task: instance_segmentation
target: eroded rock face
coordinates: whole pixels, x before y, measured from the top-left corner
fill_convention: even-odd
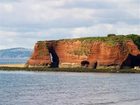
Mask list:
[[[47,47],[47,43],[45,41],[43,42],[39,42],[35,44],[34,51],[31,57],[28,61],[28,63],[27,61],[28,65],[33,66],[40,66],[44,65],[45,66],[51,63],[51,59],[49,51]]]
[[[135,66],[140,65],[140,52],[138,48],[133,42],[132,40],[128,40],[123,42],[118,42],[112,45],[103,41],[99,41],[75,40],[60,40],[56,41],[49,41],[39,42],[35,45],[34,52],[28,62],[29,65],[45,65],[49,64],[53,66],[53,65],[61,67],[79,67],[81,66],[81,62],[85,60],[89,62],[89,67],[98,68],[110,67],[114,67],[119,68],[123,66]],[[131,63],[135,60],[137,60],[137,63]],[[130,55],[132,56],[134,57],[130,57]]]

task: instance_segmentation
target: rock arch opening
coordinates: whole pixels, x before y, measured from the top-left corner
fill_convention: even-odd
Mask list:
[[[50,67],[54,68],[58,68],[59,66],[59,58],[54,48],[53,47],[49,47],[48,49],[50,54],[51,59],[51,63]]]
[[[83,61],[81,61],[81,67],[87,68],[89,66],[90,62],[85,60]]]
[[[129,54],[126,60],[122,63],[121,68],[134,68],[136,66],[140,66],[140,54],[136,56]]]

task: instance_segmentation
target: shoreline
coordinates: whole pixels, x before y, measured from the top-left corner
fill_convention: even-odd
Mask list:
[[[21,67],[21,68],[25,67],[25,64],[0,64],[0,68],[3,67]]]
[[[93,72],[98,73],[140,73],[140,70],[128,69],[118,69],[120,70],[112,69],[99,69],[83,68],[56,68],[40,67],[29,67],[31,68],[25,67],[25,64],[3,64],[5,65],[0,65],[0,71],[28,71],[43,72],[84,72],[82,73],[87,72],[95,73]]]

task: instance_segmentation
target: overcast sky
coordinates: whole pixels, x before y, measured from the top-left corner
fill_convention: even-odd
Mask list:
[[[64,39],[63,38],[85,37],[88,36],[102,36],[106,35],[110,33],[121,34],[140,34],[140,0],[0,0],[0,49],[6,48],[19,47],[33,48],[35,42],[39,40]]]

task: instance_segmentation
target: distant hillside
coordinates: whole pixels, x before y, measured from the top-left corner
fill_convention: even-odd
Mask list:
[[[12,59],[10,58],[14,59],[12,58],[17,59],[22,59],[23,57],[23,59],[27,58],[31,56],[32,50],[31,49],[21,48],[9,48],[11,49],[6,49],[0,50],[0,58],[3,59]]]

